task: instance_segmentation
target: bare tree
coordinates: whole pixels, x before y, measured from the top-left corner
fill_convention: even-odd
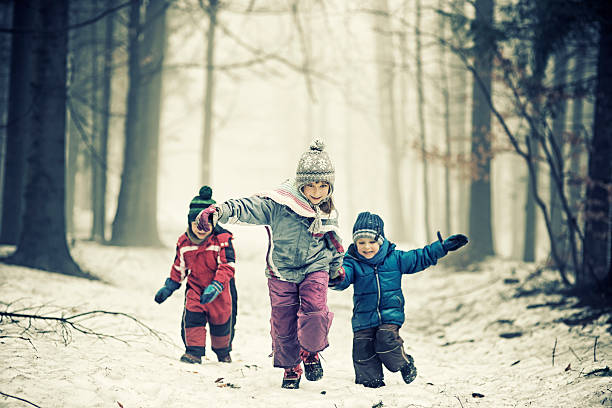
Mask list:
[[[166,37],[165,32],[165,21],[168,4],[165,0],[152,0],[147,4],[145,25],[141,24],[140,11],[141,1],[133,1],[129,13],[129,85],[127,99],[127,110],[125,130],[125,146],[123,171],[116,215],[113,223],[111,243],[118,245],[161,246],[157,226],[157,183],[158,171],[159,107],[161,96],[161,69],[163,61]]]
[[[200,5],[208,17],[208,28],[206,38],[205,85],[203,121],[204,121],[202,138],[203,136],[202,151],[203,159],[201,163],[202,169],[201,182],[204,184],[210,184],[210,170],[212,138],[212,127],[214,116],[213,106],[214,102],[215,44],[215,34],[217,26],[217,14],[219,10],[219,4],[218,0],[208,0],[207,5],[204,4],[204,0],[200,0]]]
[[[397,130],[397,119],[396,115],[394,58],[393,54],[391,22],[387,0],[375,0],[373,4],[376,11],[373,16],[374,20],[375,50],[377,73],[377,83],[379,99],[379,111],[382,139],[389,155],[390,180],[389,181],[391,222],[389,223],[392,227],[394,236],[401,240],[406,238],[405,221],[403,215],[401,193],[401,174],[399,170],[403,154]]]
[[[36,25],[35,20],[36,16],[33,4],[23,1],[13,3],[13,27],[10,63],[9,96],[6,135],[6,158],[4,164],[3,196],[0,241],[5,244],[17,244],[22,228],[25,183],[26,177],[26,152],[28,148],[33,105],[32,98],[33,55],[31,51],[34,39],[33,30]]]
[[[491,181],[490,174],[491,152],[491,112],[490,103],[492,83],[493,58],[495,45],[494,38],[491,34],[493,21],[494,0],[475,0],[475,16],[476,31],[474,41],[474,51],[475,55],[474,70],[475,77],[473,90],[472,129],[472,145],[471,150],[473,170],[470,192],[469,234],[472,238],[470,249],[470,257],[474,260],[480,260],[489,255],[494,255],[491,212]]]
[[[595,90],[595,116],[589,157],[588,172],[588,181],[586,190],[585,241],[583,248],[583,260],[586,273],[578,276],[580,285],[590,286],[596,282],[601,288],[605,283],[609,292],[612,288],[612,278],[610,264],[611,237],[612,167],[612,129],[610,125],[612,121],[612,101],[608,95],[612,95],[612,9],[609,4],[603,5],[599,2],[596,9],[599,27],[599,50],[597,66],[597,86]]]
[[[68,0],[42,0],[34,4],[36,27],[43,27],[44,31],[36,31],[34,55],[36,60],[32,78],[33,100],[37,101],[33,106],[31,135],[32,141],[28,156],[28,173],[25,194],[23,225],[16,252],[4,260],[9,263],[82,277],[92,277],[82,271],[72,258],[67,247],[64,210],[65,200],[65,127],[66,105],[66,72],[68,9]]]
[[[431,243],[432,237],[432,229],[430,223],[429,174],[429,169],[427,155],[427,146],[426,142],[427,138],[426,131],[424,86],[422,54],[421,21],[422,11],[421,0],[415,0],[415,57],[416,73],[417,95],[417,115],[422,158],[423,184],[424,227],[427,241]]]

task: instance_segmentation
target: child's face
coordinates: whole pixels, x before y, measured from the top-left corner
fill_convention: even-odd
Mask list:
[[[358,253],[367,259],[370,259],[376,255],[380,248],[380,246],[378,242],[369,238],[360,238],[355,242],[357,249]]]
[[[191,221],[191,229],[198,239],[204,239],[209,236],[212,232],[212,229],[206,232],[201,231],[198,227],[198,223],[197,221],[193,221],[192,223]]]
[[[328,196],[330,188],[329,183],[322,181],[311,183],[305,185],[302,189],[304,196],[314,205],[321,203],[323,199],[324,199]]]

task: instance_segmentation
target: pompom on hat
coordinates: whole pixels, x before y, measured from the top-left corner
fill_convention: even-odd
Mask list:
[[[193,222],[201,211],[211,205],[216,203],[216,201],[212,199],[212,190],[209,186],[205,185],[200,188],[199,194],[192,199],[189,205],[188,220],[189,223]]]
[[[384,243],[384,222],[379,215],[368,212],[362,212],[358,215],[353,228],[353,241],[355,242],[361,238],[371,239],[378,242],[379,246]]]
[[[306,184],[323,181],[329,183],[330,187],[330,195],[331,195],[335,178],[335,168],[329,157],[328,153],[324,151],[326,145],[320,140],[314,140],[307,151],[303,153],[298,162],[296,173],[296,186],[300,192]]]

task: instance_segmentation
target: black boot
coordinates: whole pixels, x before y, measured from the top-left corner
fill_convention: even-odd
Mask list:
[[[299,385],[301,376],[301,368],[299,365],[293,368],[286,368],[284,374],[282,384],[282,388],[291,389],[299,389]]]
[[[382,387],[386,385],[383,380],[384,379],[376,379],[374,380],[367,380],[362,382],[362,384],[364,387],[373,388],[377,388]]]
[[[413,382],[417,375],[417,370],[415,366],[414,365],[414,361],[412,357],[413,356],[408,355],[407,358],[408,358],[408,362],[400,369],[401,373],[403,379],[406,384],[411,384],[409,383]]]
[[[320,380],[323,376],[323,371],[321,363],[319,359],[318,353],[311,353],[303,350],[300,354],[302,360],[304,364],[304,372],[307,380],[312,381],[316,381]]]
[[[201,364],[202,361],[200,356],[193,355],[188,353],[185,353],[181,356],[180,361],[192,364]]]

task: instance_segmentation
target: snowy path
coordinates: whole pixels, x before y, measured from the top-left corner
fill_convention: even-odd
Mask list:
[[[403,278],[407,320],[401,331],[407,351],[414,356],[419,375],[412,385],[404,385],[399,374],[385,372],[386,387],[373,390],[355,385],[351,359],[352,332],[350,326],[352,290],[329,293],[329,305],[335,316],[330,335],[330,347],[322,353],[325,376],[320,382],[302,381],[300,390],[281,390],[282,371],[271,366],[269,328],[269,304],[266,282],[262,270],[262,248],[258,233],[242,233],[236,243],[240,261],[237,268],[239,307],[232,364],[217,363],[213,355],[199,367],[178,362],[183,349],[178,328],[184,296],[180,290],[160,306],[153,302],[153,294],[164,281],[174,255],[172,247],[160,250],[99,247],[94,244],[79,243],[72,254],[84,267],[104,278],[108,283],[92,282],[16,267],[0,266],[0,291],[3,310],[45,305],[41,310],[63,309],[65,315],[93,310],[119,311],[130,314],[166,336],[169,342],[161,342],[150,336],[135,336],[139,328],[126,319],[106,317],[91,321],[96,328],[130,340],[130,344],[75,334],[66,347],[57,336],[38,336],[30,343],[12,326],[0,326],[0,359],[0,392],[25,399],[41,407],[251,407],[428,407],[612,407],[612,377],[584,374],[612,365],[612,345],[608,315],[585,327],[570,327],[554,321],[576,312],[537,306],[560,300],[557,296],[512,297],[517,283],[503,283],[508,277],[524,282],[529,274],[527,267],[500,261],[489,262],[482,271],[457,272],[444,268],[444,262],[419,274]],[[24,407],[32,405],[0,395],[0,407]],[[597,337],[596,361],[593,361],[593,346]],[[555,346],[555,365],[551,362]]]

